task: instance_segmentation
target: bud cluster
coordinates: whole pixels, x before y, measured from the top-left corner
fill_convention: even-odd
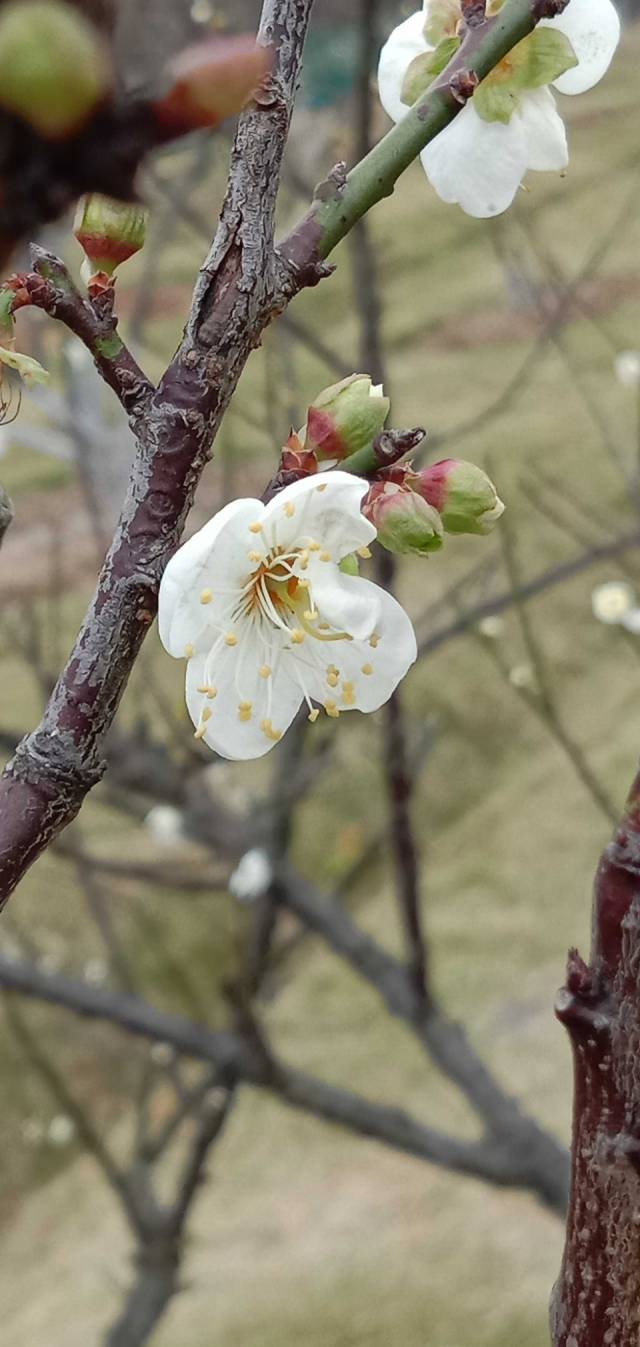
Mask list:
[[[445,533],[487,535],[505,509],[491,480],[481,468],[464,460],[446,459],[417,471],[407,460],[381,467],[380,445],[385,437],[401,446],[399,456],[406,454],[407,439],[414,445],[422,432],[383,432],[390,405],[381,385],[374,385],[369,375],[355,374],[321,391],[309,408],[305,424],[298,433],[292,431],[282,452],[281,471],[304,476],[341,464],[354,472],[370,474],[371,484],[361,509],[376,529],[379,543],[393,553],[427,555],[442,548]]]

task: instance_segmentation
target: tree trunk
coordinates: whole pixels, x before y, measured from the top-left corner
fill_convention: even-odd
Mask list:
[[[552,1296],[551,1325],[553,1347],[638,1347],[640,1338],[640,986],[640,775],[635,781],[622,822],[600,860],[595,887],[591,967],[587,966],[575,950],[570,952],[566,985],[557,998],[557,1014],[568,1030],[573,1048],[575,1080],[571,1191],[565,1250],[560,1275]]]

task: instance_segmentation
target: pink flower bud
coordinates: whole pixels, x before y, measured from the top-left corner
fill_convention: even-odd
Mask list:
[[[98,193],[93,193],[80,199],[74,222],[74,234],[84,251],[89,263],[89,274],[104,273],[110,278],[117,267],[140,251],[144,245],[149,211],[137,203],[124,203]]]
[[[495,487],[485,472],[474,464],[463,460],[447,459],[426,468],[416,474],[415,487],[425,501],[438,511],[445,531],[451,533],[489,534],[504,510],[504,505],[498,496]]]
[[[378,542],[392,553],[424,555],[440,549],[443,542],[443,525],[438,511],[413,490],[392,482],[376,482],[371,487],[363,503],[362,512],[377,528]]]
[[[176,133],[200,127],[214,128],[224,119],[238,112],[257,89],[272,64],[272,54],[269,48],[257,45],[253,37],[246,35],[223,37],[218,36],[191,46],[178,55],[171,64],[169,73],[173,81],[168,93],[153,106],[158,120]]]
[[[383,393],[382,386],[374,386],[369,375],[355,374],[321,392],[308,410],[306,426],[303,430],[305,448],[315,454],[319,461],[341,461],[357,451],[370,445],[383,428],[389,411],[390,403]]]

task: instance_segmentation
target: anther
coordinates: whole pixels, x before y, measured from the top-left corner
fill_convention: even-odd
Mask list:
[[[361,667],[361,671],[363,675],[368,676],[373,674],[373,667],[370,663],[366,663]]]
[[[261,666],[259,670],[259,676],[264,679],[266,679],[271,676],[272,671],[270,666],[266,665]]]
[[[205,707],[201,713],[201,721],[206,724],[211,718],[213,714],[211,708]]]
[[[236,646],[238,642],[238,638],[234,632],[228,632],[224,638],[226,645],[231,647]]]
[[[310,712],[308,716],[308,721],[313,724],[318,718],[320,713],[319,708],[313,708]]]
[[[291,640],[293,644],[302,644],[305,638],[305,634],[302,630],[298,628],[294,628],[291,632]]]
[[[248,552],[248,559],[255,563],[259,563],[262,559],[261,554],[254,549],[253,549]]]
[[[349,706],[355,705],[355,689],[353,683],[350,681],[346,681],[342,683],[343,701],[344,705]]]
[[[262,731],[270,741],[277,742],[282,738],[282,732],[274,728],[271,719],[263,719],[260,726]]]
[[[194,648],[193,644],[189,642],[186,645],[184,649],[184,654],[185,658],[189,659],[193,657],[194,652]]]
[[[368,546],[364,545],[357,548],[356,552],[359,557],[363,559],[370,559],[372,555],[371,551]]]
[[[340,712],[335,702],[331,701],[326,701],[324,705],[327,715],[332,718],[339,718]]]
[[[326,549],[321,551],[319,556],[319,560],[323,562],[327,562],[331,561],[331,553]]]
[[[374,633],[369,639],[368,643],[370,647],[374,649],[378,646],[380,638],[378,634]]]
[[[249,525],[249,531],[255,534],[262,532],[263,525],[259,522],[255,522]]]
[[[211,589],[206,588],[201,591],[200,596],[200,603],[203,605],[207,605],[212,602],[213,595]]]
[[[286,516],[290,518],[294,516],[295,512],[295,507],[290,501],[284,506],[284,512]]]
[[[317,489],[318,492],[324,492],[326,489],[327,484],[325,483],[318,486]]]

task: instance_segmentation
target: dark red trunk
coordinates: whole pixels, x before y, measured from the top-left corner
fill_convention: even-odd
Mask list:
[[[569,1032],[573,1050],[575,1080],[571,1191],[565,1250],[560,1275],[553,1293],[551,1311],[553,1347],[638,1347],[640,1336],[640,985],[640,776],[635,781],[621,825],[601,858],[596,878],[594,899],[591,967],[587,966],[575,950],[570,952],[566,987],[559,993],[556,1013]]]

